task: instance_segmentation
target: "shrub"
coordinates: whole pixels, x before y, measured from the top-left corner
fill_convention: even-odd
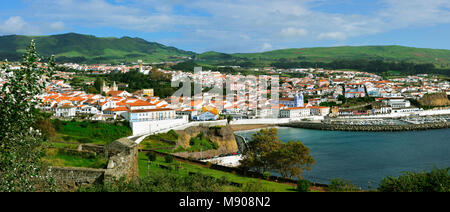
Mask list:
[[[168,163],[172,163],[174,159],[172,155],[166,155],[165,158],[165,162]]]
[[[361,191],[356,186],[350,183],[350,181],[347,181],[336,178],[336,179],[331,180],[331,184],[330,185],[327,189],[327,191],[334,192],[350,192]]]
[[[71,137],[70,136],[64,136],[61,138],[65,141],[67,141],[71,140]]]
[[[206,164],[205,164],[207,168],[211,168],[213,164],[210,162],[206,162]]]
[[[156,157],[156,153],[149,151],[151,152],[146,153],[146,157],[147,156],[149,161],[156,161],[157,155]]]
[[[217,150],[218,148],[219,150],[219,144],[216,142],[212,142],[213,149]]]
[[[89,126],[89,122],[84,121],[80,123],[80,126],[83,128],[87,128]]]
[[[170,130],[167,134],[172,138],[175,140],[176,140],[180,137],[179,136],[174,130]]]
[[[77,141],[81,143],[93,143],[93,141],[91,139],[87,138],[78,138]]]
[[[300,192],[309,192],[309,188],[311,185],[311,183],[307,180],[301,179],[303,180],[299,180],[297,184],[297,191]]]
[[[263,173],[264,180],[265,179],[269,179],[271,175],[270,172],[267,171]]]
[[[55,119],[54,121],[53,119],[53,126],[55,130],[59,132],[62,128],[63,126],[63,122],[60,120],[59,119]]]
[[[390,176],[382,180],[378,191],[385,192],[450,192],[450,176],[449,174],[450,168],[441,169],[435,168],[429,173],[423,172],[414,173],[408,172],[403,175],[398,177],[394,177]]]

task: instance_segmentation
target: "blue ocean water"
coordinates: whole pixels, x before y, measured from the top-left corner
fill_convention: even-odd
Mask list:
[[[283,141],[297,140],[302,142],[311,149],[311,153],[315,160],[315,164],[310,171],[306,171],[302,174],[305,178],[319,183],[329,183],[331,179],[337,178],[347,180],[363,188],[376,188],[384,176],[397,176],[407,171],[428,171],[435,167],[443,168],[450,167],[450,129],[445,129],[422,131],[394,132],[358,132],[326,131],[292,128],[278,128],[279,138]],[[242,136],[248,138],[257,131],[248,131],[246,132],[236,132]]]

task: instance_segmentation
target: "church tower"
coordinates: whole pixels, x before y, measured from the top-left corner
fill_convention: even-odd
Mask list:
[[[138,60],[139,68],[139,72],[141,72],[142,74],[143,70],[143,61],[142,60]]]
[[[108,86],[106,86],[106,82],[104,81],[103,80],[103,84],[101,88],[101,93],[105,92],[104,93],[110,92],[108,91],[110,90]]]
[[[112,91],[118,91],[118,85],[117,87],[115,80],[112,87]]]
[[[295,107],[304,107],[304,98],[303,93],[299,93],[301,94],[296,94],[294,97],[294,103]]]

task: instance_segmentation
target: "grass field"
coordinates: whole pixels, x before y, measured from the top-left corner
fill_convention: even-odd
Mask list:
[[[70,154],[61,150],[57,148],[49,148],[45,150],[45,155],[42,159],[44,163],[50,166],[67,167],[74,167],[97,168],[106,168],[107,162],[103,157],[99,156],[95,156],[87,157],[75,154]]]
[[[279,183],[258,179],[241,176],[235,174],[212,169],[192,164],[176,161],[169,164],[165,162],[164,158],[160,157],[157,157],[157,160],[148,165],[146,155],[143,153],[139,153],[139,176],[144,177],[155,172],[165,172],[169,171],[158,166],[162,165],[167,167],[176,166],[182,167],[177,170],[172,170],[171,172],[181,175],[188,176],[190,172],[199,173],[219,179],[224,177],[230,181],[237,183],[245,184],[250,183],[257,184],[263,187],[265,191],[272,192],[294,192],[296,186]],[[234,191],[232,190],[237,188],[228,187],[224,190]]]
[[[153,149],[158,148],[175,147],[176,144],[179,136],[176,132],[172,130],[166,133],[162,133],[154,135],[151,135],[147,137],[140,143],[140,147],[143,149]]]
[[[125,137],[132,135],[131,129],[125,124],[120,123],[114,124],[99,122],[92,122],[86,121],[82,122],[74,121],[63,121],[51,120],[57,133],[54,137],[49,140],[54,141],[61,141],[79,143],[87,143],[100,144],[104,145],[109,143],[120,138]]]

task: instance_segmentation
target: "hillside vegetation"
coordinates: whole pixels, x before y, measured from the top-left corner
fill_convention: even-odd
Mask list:
[[[0,36],[0,60],[6,59],[15,61],[20,60],[21,56],[32,39],[35,39],[37,51],[44,56],[55,55],[57,62],[97,63],[107,63],[136,62],[140,59],[146,62],[176,61],[193,55],[196,53],[181,50],[173,47],[169,47],[158,43],[148,41],[138,38],[125,37],[119,38],[101,38],[89,35],[85,35],[73,33],[45,36],[22,36],[18,35]]]
[[[232,54],[233,58],[253,61],[266,62],[272,62],[280,59],[305,61],[310,62],[331,62],[337,60],[382,60],[388,62],[398,62],[431,63],[439,67],[445,68],[450,67],[450,50],[440,49],[434,49],[418,48],[399,46],[342,46],[340,47],[328,47],[306,48],[284,49],[260,53]]]
[[[0,36],[0,59],[19,60],[24,52],[31,39],[35,39],[37,49],[44,57],[54,54],[59,62],[98,63],[106,63],[135,62],[139,59],[150,62],[185,60],[189,57],[194,57],[196,62],[202,64],[235,65],[247,66],[266,65],[283,60],[294,62],[321,62],[326,63],[338,60],[381,60],[387,62],[408,62],[421,64],[428,63],[434,64],[438,68],[450,68],[450,50],[440,49],[417,48],[393,45],[389,46],[350,46],[283,49],[258,53],[241,53],[229,54],[211,51],[199,54],[190,51],[186,51],[138,38],[125,37],[119,38],[105,38],[73,33],[45,36],[28,36],[16,35]]]

